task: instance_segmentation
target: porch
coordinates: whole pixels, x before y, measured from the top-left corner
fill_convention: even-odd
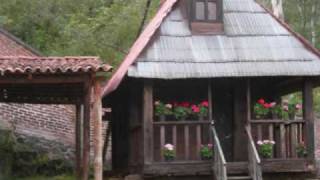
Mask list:
[[[171,175],[213,175],[219,177],[242,174],[246,174],[254,179],[259,179],[262,173],[280,173],[297,172],[306,173],[315,171],[314,162],[314,124],[312,97],[312,92],[315,82],[309,79],[301,78],[260,78],[263,80],[255,79],[234,79],[210,80],[188,83],[193,84],[188,87],[176,82],[162,83],[145,81],[143,88],[143,143],[144,151],[143,174],[152,176]],[[303,103],[302,114],[293,120],[286,120],[273,118],[255,119],[253,111],[254,102],[260,97],[266,97],[272,101],[279,100],[282,95],[298,91],[302,91]],[[174,101],[184,100],[187,95],[195,102],[208,99],[208,116],[204,118],[189,117],[183,120],[177,120],[171,114],[165,119],[155,116],[154,104],[156,100],[162,100],[166,103],[171,97],[178,98]],[[257,142],[267,139],[276,142],[272,151],[271,157],[262,159],[258,153]],[[201,147],[213,143],[213,158],[204,160],[201,155]],[[163,148],[167,144],[172,144],[174,148],[174,159],[169,160],[165,158]],[[297,148],[300,144],[305,144],[308,154],[304,156],[299,155]],[[275,84],[270,91],[262,90],[270,84]],[[186,90],[177,93],[176,86]],[[171,85],[177,83],[178,85]]]

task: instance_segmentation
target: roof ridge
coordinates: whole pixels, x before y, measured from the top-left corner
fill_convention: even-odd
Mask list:
[[[257,4],[261,7],[269,14],[282,26],[287,30],[296,38],[304,45],[304,47],[319,57],[320,57],[320,50],[316,48],[305,38],[303,36],[292,29],[289,24],[277,17],[267,8],[262,4],[254,0]]]
[[[1,33],[12,40],[18,44],[22,46],[26,49],[30,51],[32,53],[37,56],[42,56],[42,53],[37,50],[24,42],[20,39],[6,30],[4,28],[0,27],[0,33]]]

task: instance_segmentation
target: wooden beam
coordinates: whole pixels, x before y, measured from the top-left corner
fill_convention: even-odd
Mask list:
[[[76,113],[75,128],[75,132],[76,132],[75,136],[76,144],[76,172],[75,172],[77,180],[78,179],[80,179],[82,172],[82,161],[81,146],[82,148],[81,141],[82,137],[81,128],[83,117],[83,110],[81,104],[77,104],[76,107]]]
[[[246,84],[246,112],[247,110],[246,117],[247,123],[250,127],[250,123],[249,123],[251,119],[251,84],[250,79],[247,79]]]
[[[85,88],[84,108],[84,113],[83,132],[83,156],[82,161],[83,171],[82,175],[81,180],[88,180],[89,173],[90,153],[90,112],[91,96],[92,90],[92,86],[91,81],[90,83],[86,83]]]
[[[101,87],[100,82],[99,80],[95,80],[94,83],[94,96],[93,113],[92,113],[94,125],[94,175],[94,179],[97,180],[103,180],[103,156],[102,158],[103,152],[103,145],[102,124],[102,104],[101,99],[102,91]]]
[[[153,86],[151,81],[145,81],[143,91],[143,136],[144,142],[144,164],[151,164],[153,161],[153,139],[154,141],[153,134]]]
[[[305,128],[305,139],[307,147],[308,156],[308,160],[313,161],[315,160],[315,142],[314,123],[314,117],[313,98],[313,85],[311,80],[310,79],[306,79],[304,83],[303,92],[303,112],[304,120],[306,121]]]
[[[88,74],[81,75],[77,74],[79,75],[59,75],[49,76],[51,75],[43,76],[32,76],[32,79],[29,79],[27,75],[17,76],[0,76],[0,84],[9,84],[13,83],[18,84],[52,84],[71,83],[83,83],[90,80],[90,75]]]

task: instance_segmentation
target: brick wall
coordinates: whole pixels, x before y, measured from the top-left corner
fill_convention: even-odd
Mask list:
[[[42,105],[20,104],[9,103],[5,104],[0,102],[0,121],[4,121],[8,125],[15,124],[15,132],[21,134],[26,134],[31,136],[40,137],[44,138],[49,140],[58,141],[67,145],[73,146],[75,137],[74,127],[75,115],[74,110],[74,106],[70,105]]]
[[[52,141],[58,143],[50,143],[54,146],[57,145],[60,147],[51,147],[60,149],[61,143],[66,146],[65,147],[74,151],[75,143],[75,106],[71,105],[41,105],[27,104],[5,103],[0,103],[0,128],[11,129],[15,129],[16,134],[25,135],[29,137],[38,137],[40,141],[38,142],[43,142],[43,145],[46,149],[48,145],[44,140]],[[107,154],[107,166],[111,161],[111,147],[109,143]],[[91,121],[91,153],[91,157],[93,154],[93,138],[93,124]],[[103,122],[103,134],[105,138],[106,129],[108,125],[107,122]]]

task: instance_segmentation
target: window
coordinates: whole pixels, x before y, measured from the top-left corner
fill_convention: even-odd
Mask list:
[[[193,10],[193,20],[196,21],[205,21],[212,22],[219,21],[220,17],[219,12],[219,1],[221,0],[193,0],[192,8]]]

